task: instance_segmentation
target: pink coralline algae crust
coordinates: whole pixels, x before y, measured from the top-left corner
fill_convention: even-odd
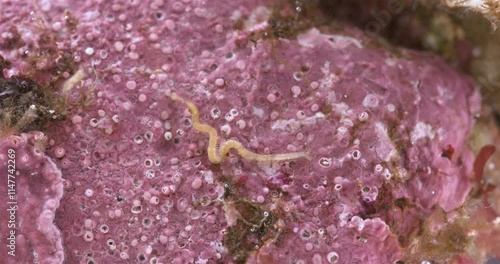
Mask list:
[[[62,171],[65,191],[54,221],[62,231],[66,263],[316,263],[393,263],[403,257],[402,248],[419,229],[422,222],[438,205],[447,212],[461,205],[470,189],[473,156],[464,146],[480,103],[476,87],[467,79],[433,55],[395,48],[390,52],[358,30],[347,26],[342,31],[330,33],[311,29],[294,38],[273,41],[252,39],[252,34],[266,29],[269,10],[255,1],[232,1],[223,5],[207,1],[165,1],[138,2],[85,1],[67,3],[44,2],[36,11],[53,34],[71,35],[57,45],[71,49],[87,76],[72,91],[70,99],[78,101],[81,91],[89,91],[92,101],[88,106],[70,108],[67,120],[50,129],[47,152]],[[201,122],[216,128],[220,142],[234,138],[253,153],[268,154],[307,151],[312,158],[269,163],[246,160],[232,152],[220,165],[210,163],[207,156],[208,135],[195,130],[186,106],[165,96],[166,92],[174,92],[197,105]],[[65,26],[65,8],[78,21],[74,29]],[[233,30],[234,24],[243,24],[243,31]],[[450,146],[454,149],[453,155],[445,155]],[[16,61],[12,52],[6,59]]]
[[[47,139],[41,132],[32,132],[18,136],[10,136],[0,140],[0,166],[3,183],[0,188],[2,194],[0,206],[1,213],[0,218],[1,222],[0,229],[2,236],[3,245],[0,257],[3,263],[63,263],[64,257],[61,232],[54,223],[55,214],[63,194],[63,181],[60,170],[54,162],[44,153],[43,147]],[[9,177],[13,181],[16,187],[16,195],[12,200],[8,195],[7,175],[9,160],[8,152],[9,148],[15,151],[15,178]],[[11,231],[15,231],[15,248],[6,248],[5,243]],[[16,226],[14,227],[7,224],[13,214],[6,210],[17,208],[14,215]],[[15,253],[15,257],[11,256],[7,252]],[[8,202],[17,202],[17,204],[8,204]]]

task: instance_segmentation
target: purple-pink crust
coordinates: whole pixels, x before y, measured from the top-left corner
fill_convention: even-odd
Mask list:
[[[402,249],[427,216],[438,206],[449,212],[463,203],[471,187],[472,157],[465,144],[480,103],[478,92],[472,82],[434,55],[384,46],[348,25],[333,34],[313,28],[291,39],[270,40],[253,38],[268,27],[265,20],[271,11],[256,1],[229,1],[222,5],[213,1],[136,1],[41,1],[31,15],[18,10],[18,5],[6,5],[6,9],[22,18],[16,26],[29,37],[25,42],[37,44],[38,28],[27,22],[33,16],[40,17],[50,33],[59,37],[58,47],[71,49],[75,59],[85,71],[86,77],[72,89],[70,99],[77,101],[82,91],[92,98],[84,107],[69,107],[68,118],[50,129],[47,153],[61,170],[64,181],[64,196],[54,218],[62,233],[61,237],[53,227],[49,239],[37,233],[36,238],[49,240],[56,251],[62,238],[66,263],[316,263],[393,263],[403,257]],[[194,129],[186,106],[165,96],[166,91],[172,91],[193,102],[199,109],[201,122],[213,126],[218,132],[219,140],[235,139],[252,152],[268,154],[308,151],[312,158],[269,163],[248,161],[233,153],[219,165],[210,164],[207,155],[208,135]],[[19,183],[20,193],[37,193],[35,205],[44,206],[42,192],[59,177],[49,181]],[[42,254],[31,241],[38,241],[26,234],[25,255]],[[4,55],[15,65],[7,74],[24,69],[16,52]],[[74,29],[65,26],[65,8],[78,21]],[[41,153],[40,159],[48,166],[56,173],[50,161]],[[33,222],[43,212],[29,210]],[[9,28],[14,21],[4,22],[0,29]],[[59,201],[59,193],[54,193],[50,201]],[[25,172],[43,172],[27,166]],[[233,30],[235,24],[244,25],[242,30]],[[28,150],[32,144],[19,147]]]
[[[63,194],[63,181],[61,171],[53,161],[48,157],[44,151],[47,139],[42,132],[32,132],[18,136],[11,136],[0,139],[0,166],[2,178],[0,203],[1,217],[0,234],[2,234],[2,248],[0,255],[3,263],[63,263],[64,255],[61,232],[54,222],[55,215]],[[12,234],[15,240],[11,239]]]

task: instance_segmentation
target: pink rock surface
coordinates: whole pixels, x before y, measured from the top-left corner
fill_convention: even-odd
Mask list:
[[[126,2],[98,1],[41,2],[33,6],[7,2],[0,29],[17,28],[26,44],[1,53],[14,64],[7,74],[22,73],[28,66],[21,55],[27,50],[41,50],[41,32],[51,35],[58,49],[69,50],[87,76],[71,90],[70,100],[78,101],[84,92],[92,99],[86,105],[69,107],[67,119],[50,128],[47,153],[61,170],[64,180],[64,195],[55,217],[55,223],[63,233],[52,241],[63,241],[66,263],[285,263],[392,263],[400,259],[408,236],[418,230],[422,220],[438,206],[448,211],[461,205],[470,189],[472,157],[464,146],[480,103],[476,87],[467,79],[433,55],[395,48],[389,51],[356,29],[347,26],[341,31],[327,33],[313,28],[292,39],[250,41],[253,33],[263,32],[268,26],[265,21],[269,11],[257,1],[229,1],[224,4],[208,1]],[[269,163],[250,162],[232,152],[220,165],[210,163],[207,156],[208,135],[194,130],[187,107],[165,96],[165,92],[175,92],[194,103],[199,109],[201,121],[214,127],[218,132],[220,141],[234,139],[253,152],[265,154],[308,151],[312,158]],[[21,249],[29,255],[36,251],[27,246]],[[244,30],[232,29],[242,21]],[[59,263],[47,255],[46,263]],[[302,69],[305,75],[297,74],[295,69]]]

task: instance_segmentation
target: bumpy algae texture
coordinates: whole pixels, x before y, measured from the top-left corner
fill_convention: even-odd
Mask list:
[[[156,1],[147,2],[131,1],[124,3],[106,1],[66,2],[42,2],[24,9],[17,3],[5,3],[1,29],[16,27],[23,41],[10,41],[16,34],[1,35],[15,47],[2,48],[1,55],[12,64],[4,72],[6,78],[23,73],[28,66],[23,54],[50,38],[42,38],[41,32],[58,40],[56,48],[72,53],[70,57],[84,71],[64,70],[59,74],[71,82],[71,89],[65,89],[67,106],[64,119],[51,124],[45,132],[47,142],[39,155],[53,163],[64,184],[64,196],[54,204],[55,218],[42,224],[54,228],[19,249],[27,253],[11,258],[3,250],[0,256],[9,263],[30,262],[36,257],[44,263],[91,263],[392,263],[406,258],[405,252],[429,230],[426,218],[441,213],[452,212],[463,204],[471,188],[473,157],[465,145],[480,105],[479,93],[472,81],[432,54],[390,47],[347,24],[333,28],[310,28],[288,35],[277,34],[276,11],[256,1],[241,1],[222,3],[191,1]],[[448,259],[464,253],[469,241],[464,238],[463,243],[446,252]],[[280,5],[279,17],[293,18],[300,10]],[[418,261],[431,260],[432,254],[417,255]],[[18,217],[27,218],[39,211],[23,212]],[[219,151],[230,141],[239,146]],[[42,57],[48,66],[58,58]],[[34,188],[19,181],[18,189]],[[457,237],[465,237],[464,231],[456,227]],[[50,237],[54,243],[36,246]],[[254,154],[245,156],[241,148]]]

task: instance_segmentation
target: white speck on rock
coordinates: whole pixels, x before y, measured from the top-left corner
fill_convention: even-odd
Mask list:
[[[378,106],[379,102],[379,101],[376,95],[372,94],[367,94],[369,95],[366,95],[362,103],[363,106],[367,108],[373,108]]]
[[[253,108],[253,114],[259,118],[262,119],[264,116],[264,110],[260,108],[254,107]]]
[[[435,131],[433,130],[431,125],[423,122],[418,122],[413,130],[411,134],[411,140],[413,145],[416,141],[417,141],[426,137],[430,138],[428,139],[433,139],[435,135]]]

